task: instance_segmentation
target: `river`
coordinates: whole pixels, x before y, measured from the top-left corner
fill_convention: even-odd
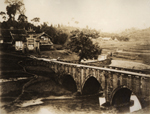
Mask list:
[[[113,107],[111,107],[104,109],[100,108],[100,104],[99,99],[104,99],[100,97],[84,98],[73,98],[59,97],[53,96],[46,98],[43,99],[41,98],[34,100],[30,100],[25,102],[21,104],[18,104],[19,108],[16,109],[6,113],[9,114],[97,114],[102,113],[100,114],[114,113],[118,113],[116,112],[123,113],[127,113],[135,111],[141,109],[140,103],[138,101],[136,97],[136,96],[133,95],[131,98],[133,100],[134,104],[134,105],[127,107],[129,106],[124,107],[120,107],[117,109]]]

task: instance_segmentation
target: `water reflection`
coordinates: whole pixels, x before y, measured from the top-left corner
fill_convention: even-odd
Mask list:
[[[105,97],[99,97],[99,102],[100,106],[106,102]]]
[[[39,114],[55,114],[56,112],[52,110],[49,110],[45,108],[41,108],[38,113]]]
[[[41,102],[42,99],[38,99],[34,100],[24,101],[23,103],[19,103],[19,105],[17,106],[21,107],[25,107],[34,105],[43,104],[42,100]]]
[[[138,99],[135,95],[131,95],[131,98],[130,99],[134,101],[134,105],[132,106],[130,106],[130,112],[132,112],[142,109],[142,107]]]
[[[4,79],[0,79],[0,83],[5,82],[15,81],[28,79],[30,77],[18,77],[20,78],[16,78]]]
[[[55,114],[60,114],[58,113],[69,114],[71,113],[72,114],[78,113],[77,114],[95,113],[94,114],[101,112],[100,108],[99,107],[98,97],[96,98],[89,98],[91,99],[84,98],[86,99],[82,98],[69,99],[67,100],[68,99],[62,100],[64,99],[60,100],[61,99],[55,100],[57,99],[53,100],[49,100],[47,99],[43,100],[44,102],[43,106],[40,109],[38,113],[39,114],[44,114],[42,113],[47,114],[45,113],[52,114],[50,113]]]
[[[54,98],[56,99],[46,99],[40,100],[43,102],[41,105],[39,101],[36,101],[37,104],[34,104],[36,103],[30,101],[29,103],[28,101],[28,106],[27,106],[27,102],[22,105],[23,106],[21,109],[21,107],[18,109],[19,110],[12,113],[18,114],[22,113],[35,114],[88,114],[86,113],[94,114],[98,114],[103,112],[100,108],[99,105],[99,103],[98,96],[92,98],[86,97],[88,98],[83,98],[61,99],[60,98],[58,99]],[[26,107],[24,107],[25,106],[26,104]],[[103,111],[105,112],[107,111]]]
[[[76,98],[62,99],[65,97],[58,97],[58,99],[56,99],[57,97],[54,99],[53,100],[50,96],[50,99],[46,98],[35,100],[31,100],[28,102],[24,102],[20,108],[14,112],[11,112],[17,114],[23,113],[34,114],[70,114],[91,114],[108,113],[118,113],[119,110],[119,113],[127,113],[135,111],[141,109],[141,106],[139,101],[135,95],[132,95],[130,100],[132,101],[133,99],[134,103],[132,106],[128,105],[121,107],[111,107],[104,109],[100,108],[100,104],[102,104],[105,102],[105,98],[103,97],[95,96],[91,98],[87,97],[80,98]]]

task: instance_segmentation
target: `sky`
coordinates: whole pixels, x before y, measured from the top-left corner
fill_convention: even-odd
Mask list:
[[[47,22],[51,25],[60,24],[73,26],[80,27],[84,27],[88,26],[88,28],[100,30],[104,32],[119,32],[125,29],[128,29],[134,27],[140,29],[142,29],[150,27],[150,0],[24,0],[24,2],[26,10],[25,14],[28,18],[28,22],[29,21],[35,17],[39,17],[40,19],[40,23]],[[6,4],[4,4],[4,0],[0,0],[0,11],[6,11]]]

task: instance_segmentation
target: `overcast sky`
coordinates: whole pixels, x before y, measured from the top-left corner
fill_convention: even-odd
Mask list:
[[[114,32],[123,30],[128,28],[135,27],[141,29],[150,27],[150,0],[24,0],[24,2],[26,10],[25,14],[28,18],[28,22],[29,21],[35,17],[40,17],[40,19],[41,23],[45,22],[49,22],[49,24],[60,24],[84,27],[88,26],[90,28],[100,29],[101,31],[108,32]],[[4,4],[4,0],[0,0],[0,11],[6,11],[6,4]],[[80,23],[75,23],[75,22],[79,22]]]

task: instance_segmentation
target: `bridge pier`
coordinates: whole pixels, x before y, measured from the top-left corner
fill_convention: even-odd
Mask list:
[[[76,70],[75,80],[77,87],[77,93],[78,91],[81,95],[82,94],[82,90],[81,81],[81,73],[82,75],[80,67],[77,67]]]

